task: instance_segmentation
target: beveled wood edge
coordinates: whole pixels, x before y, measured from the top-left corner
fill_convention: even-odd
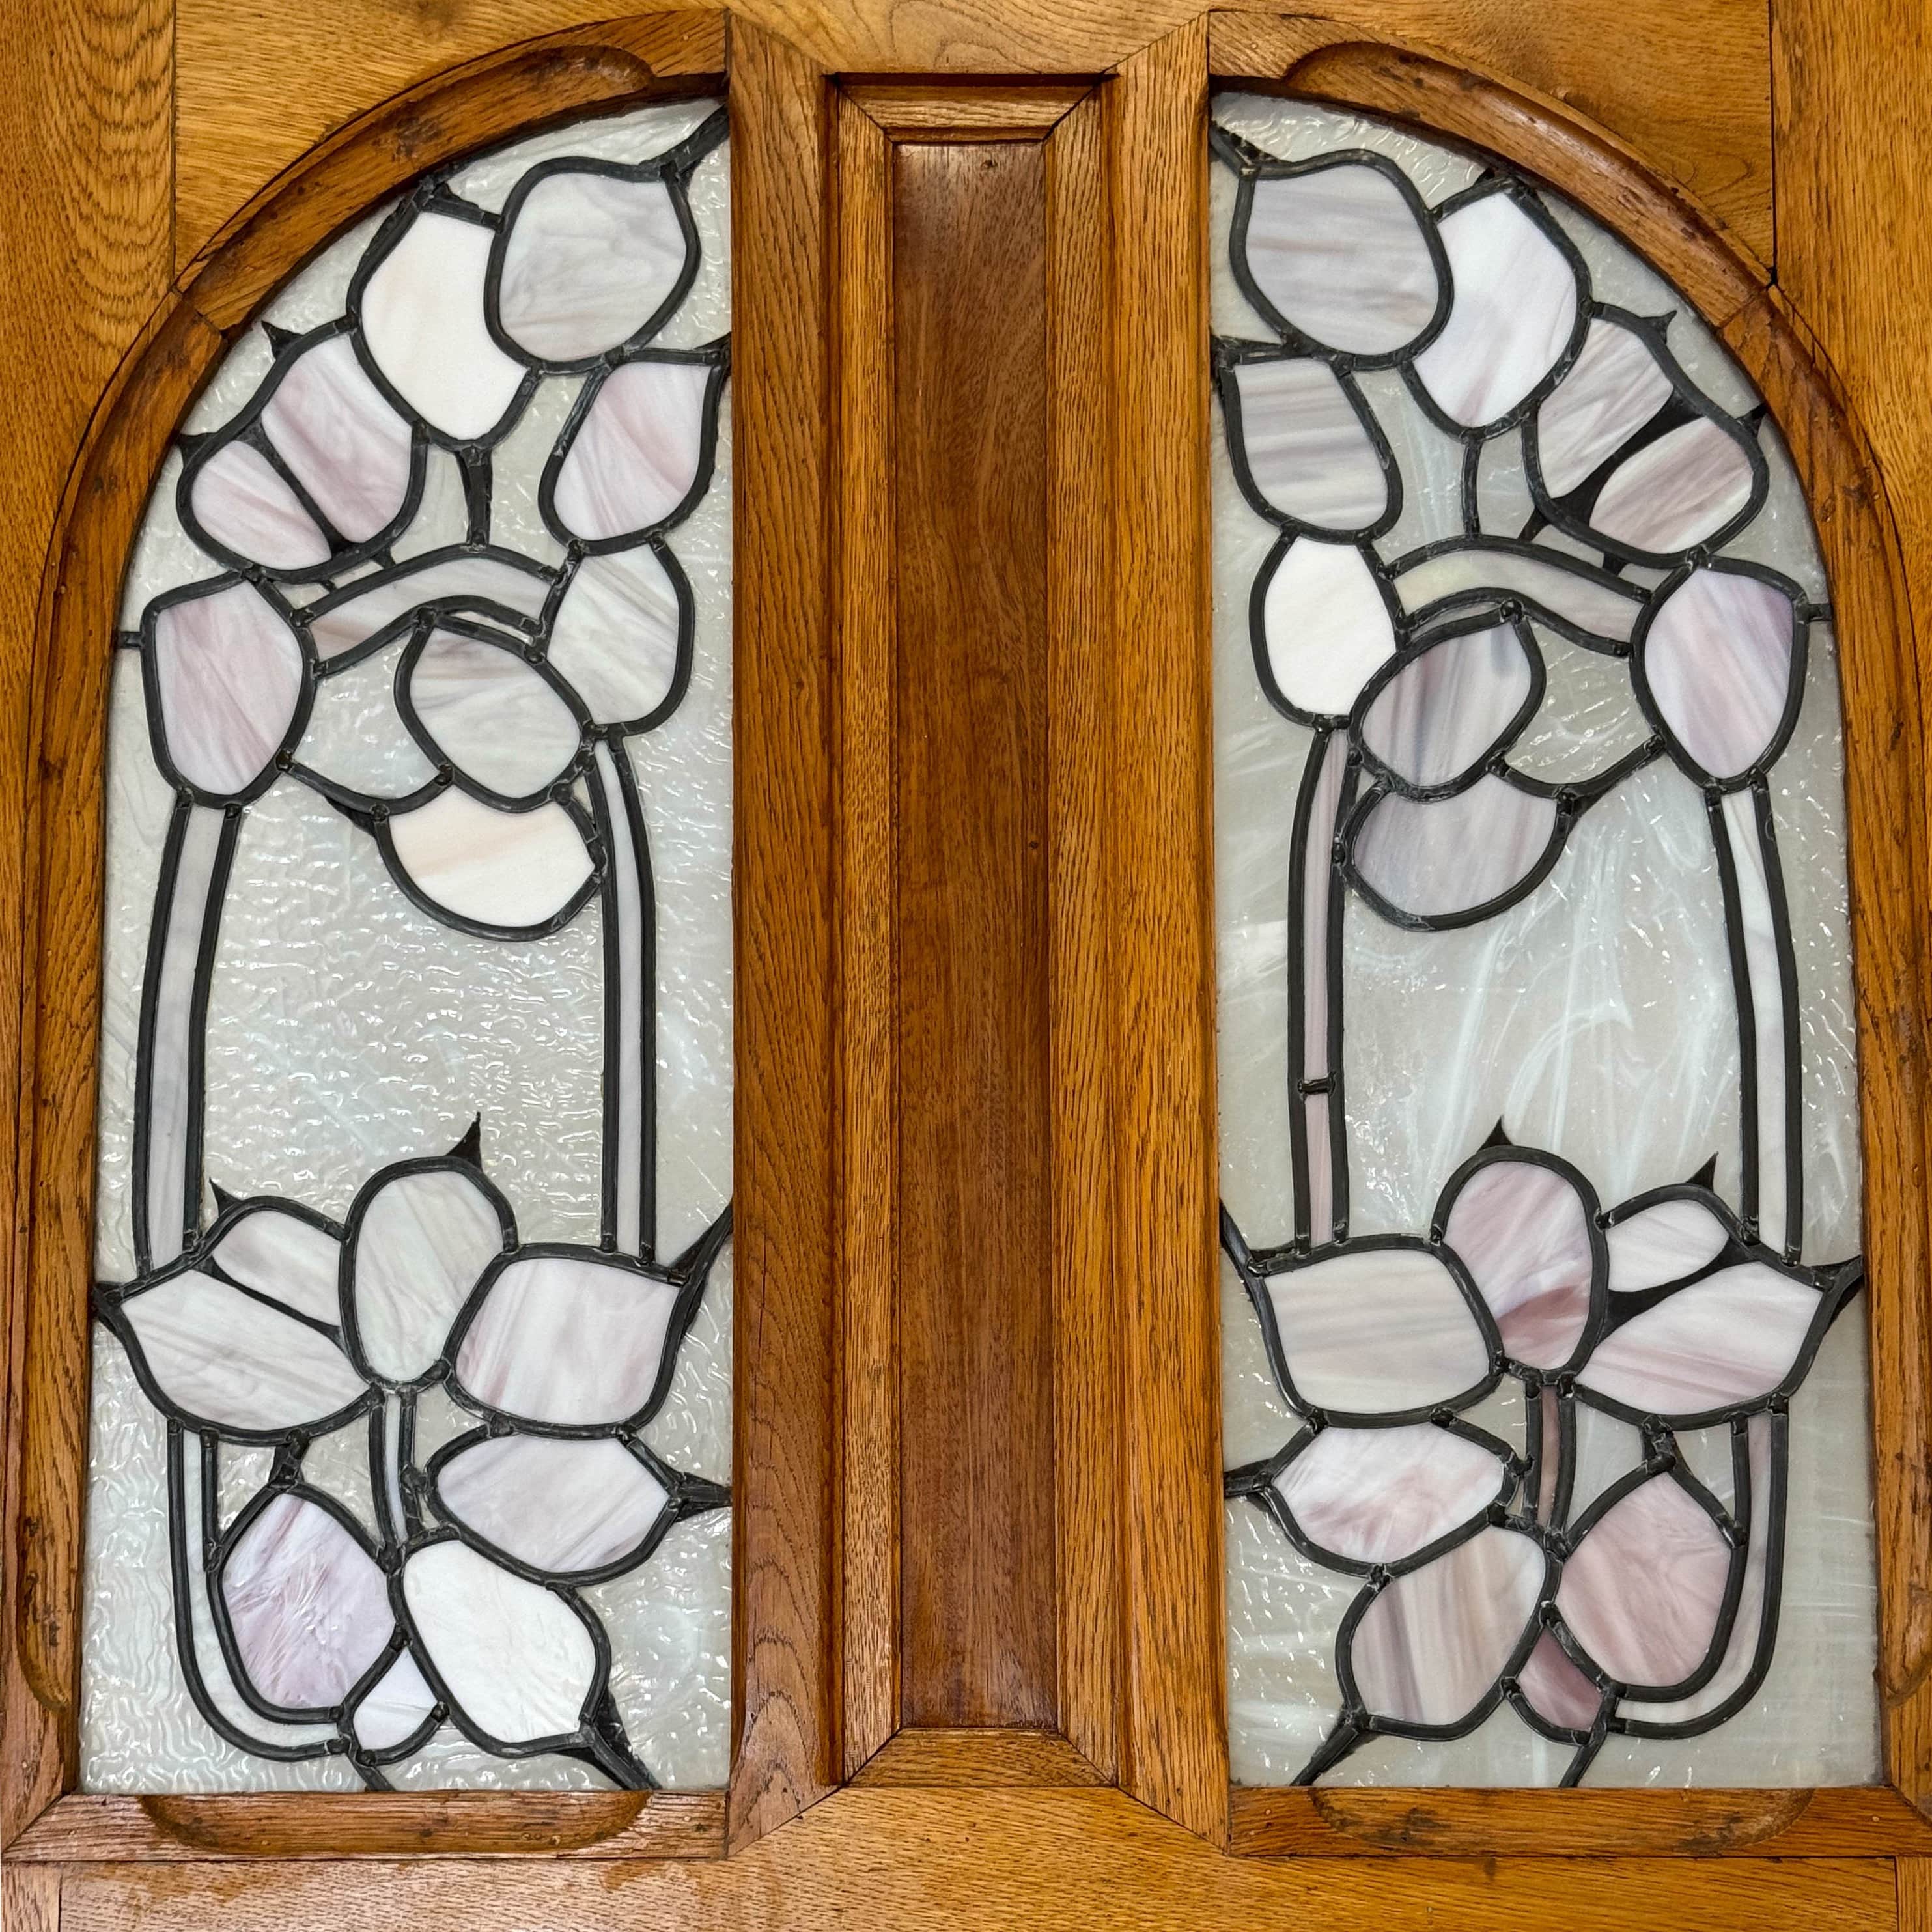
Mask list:
[[[1229,1852],[1246,1857],[1386,1857],[1394,1854],[1444,1858],[1594,1856],[1798,1857],[1925,1855],[1932,1852],[1932,1824],[1889,1786],[1816,1790],[1613,1790],[1539,1791],[1409,1788],[1241,1788],[1232,1791]]]
[[[712,1859],[724,1856],[725,1795],[722,1791],[656,1793],[484,1792],[409,1794],[274,1793],[187,1796],[64,1796],[44,1812],[7,1851],[8,1861],[54,1863],[383,1858],[444,1855],[474,1857]]]
[[[870,80],[848,76],[841,80],[841,94],[876,123],[893,143],[1041,140],[1092,90],[1093,81],[1082,79],[964,80]]]
[[[954,1790],[1024,1787],[1076,1788],[1108,1784],[1112,1782],[1060,1732],[1025,1730],[907,1726],[897,1730],[868,1761],[849,1776],[849,1784],[860,1788],[932,1787]]]

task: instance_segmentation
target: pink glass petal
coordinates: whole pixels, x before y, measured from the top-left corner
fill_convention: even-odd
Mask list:
[[[332,1513],[304,1497],[284,1494],[268,1502],[249,1524],[231,1552],[221,1572],[221,1590],[244,1669],[255,1688],[268,1702],[292,1709],[326,1711],[334,1708],[375,1663],[393,1634],[394,1624],[383,1573]]]
[[[674,514],[696,484],[702,453],[706,392],[714,371],[709,364],[643,360],[622,365],[606,377],[572,437],[556,476],[553,499],[557,520],[571,536],[597,543],[656,527]]]
[[[1536,412],[1537,455],[1544,483],[1552,496],[1565,496],[1592,475],[1662,408],[1672,394],[1671,380],[1644,337],[1618,322],[1600,317],[1592,321],[1576,360]]]
[[[1712,536],[1744,509],[1751,496],[1755,477],[1748,456],[1735,434],[1716,422],[1700,417],[1663,435],[1630,457],[1606,479],[1588,518],[1592,530],[1632,549],[1655,554],[1679,553]]]
[[[1819,1294],[1761,1263],[1750,1262],[1724,1270],[1671,1295],[1620,1326],[1598,1343],[1577,1377],[1581,1385],[1636,1411],[1666,1417],[1697,1414],[1760,1399],[1780,1384],[1795,1365],[1823,1310]]]
[[[1363,716],[1360,736],[1366,748],[1398,776],[1420,788],[1445,784],[1462,777],[1493,747],[1522,708],[1533,688],[1533,669],[1515,628],[1500,625],[1439,640],[1406,661],[1375,696]]]
[[[251,584],[233,583],[166,606],[154,615],[148,649],[154,653],[161,724],[171,760],[184,779],[206,792],[224,796],[240,793],[262,776],[280,748],[302,700],[304,671],[301,650],[288,624]]]
[[[1532,1367],[1552,1371],[1568,1362],[1580,1341],[1590,1313],[1593,1262],[1586,1205],[1574,1186],[1562,1174],[1537,1162],[1498,1159],[1475,1170],[1457,1194],[1444,1229],[1446,1241],[1464,1262],[1496,1319],[1505,1348],[1513,1358]]]
[[[1280,358],[1235,364],[1230,371],[1238,399],[1240,442],[1256,490],[1281,514],[1317,529],[1343,534],[1368,530],[1388,509],[1388,484],[1376,451],[1348,393],[1328,364],[1312,358]]]
[[[430,636],[407,674],[407,692],[418,720],[440,754],[476,782],[507,797],[522,797],[542,790],[560,777],[582,747],[578,722],[556,691],[514,650],[472,637],[440,629]]]
[[[406,499],[412,470],[412,431],[368,376],[346,335],[319,342],[292,363],[265,405],[260,421],[284,463],[338,532],[353,544],[374,538],[399,515]]]
[[[584,559],[571,578],[552,622],[548,655],[551,668],[572,687],[596,723],[630,723],[652,714],[669,695],[676,674],[682,618],[677,592],[662,561],[649,545]]]
[[[1520,1690],[1531,1707],[1550,1725],[1587,1732],[1595,1723],[1602,1705],[1602,1694],[1568,1654],[1552,1634],[1546,1632],[1540,1636],[1517,1675]]]
[[[638,1459],[611,1438],[564,1439],[513,1434],[479,1442],[442,1465],[436,1478],[438,1494],[452,1516],[502,1552],[532,1566],[561,1574],[596,1570],[637,1550],[656,1522],[668,1499],[667,1492]]]
[[[1311,716],[1346,718],[1372,674],[1395,652],[1394,621],[1373,574],[1356,547],[1299,536],[1288,546],[1270,576],[1263,598],[1262,625],[1268,663],[1277,688],[1288,703]]]
[[[644,1410],[658,1381],[677,1291],[674,1286],[584,1253],[528,1256],[513,1261],[499,1274],[461,1342],[456,1363],[458,1379],[469,1394],[506,1413],[532,1422],[568,1425],[609,1424],[626,1420]]]
[[[1762,757],[1774,741],[1786,709],[1794,670],[1792,605],[1783,590],[1743,572],[1700,568],[1691,572],[1658,608],[1640,646],[1641,674],[1666,727],[1696,766],[1719,780],[1740,776]]]
[[[368,1199],[356,1228],[349,1265],[362,1356],[378,1373],[397,1382],[408,1382],[424,1373],[441,1356],[451,1324],[488,1264],[503,1251],[505,1235],[496,1207],[477,1182],[459,1168],[444,1168],[401,1174],[382,1184]]]
[[[334,1324],[339,1318],[338,1282],[341,1245],[337,1238],[300,1216],[268,1206],[240,1214],[214,1249],[211,1258],[233,1280],[316,1320]]]
[[[1541,1550],[1530,1538],[1504,1528],[1491,1527],[1421,1568],[1395,1580],[1375,1598],[1353,1634],[1349,1654],[1358,1691],[1371,1713],[1411,1724],[1454,1725],[1467,1717],[1487,1694],[1524,1636],[1542,1588],[1546,1565]]]
[[[356,1705],[352,1722],[357,1739],[367,1749],[375,1750],[392,1748],[412,1736],[429,1717],[436,1700],[412,1654],[406,1650]]]
[[[1616,1503],[1589,1528],[1565,1562],[1556,1602],[1567,1626],[1592,1659],[1611,1678],[1628,1684],[1660,1688],[1680,1682],[1704,1663],[1714,1635],[1732,1568],[1732,1550],[1712,1518],[1676,1480],[1661,1475],[1642,1484]]]
[[[1365,884],[1397,910],[1420,918],[1450,918],[1472,910],[1514,890],[1541,864],[1558,830],[1555,801],[1529,794],[1493,776],[1486,776],[1468,790],[1447,800],[1418,801],[1393,794],[1379,800],[1357,830],[1352,844],[1353,863]]]
[[[1304,1406],[1352,1414],[1393,1414],[1427,1407],[1460,1396],[1486,1378],[1491,1365],[1482,1331],[1450,1270],[1436,1254],[1424,1248],[1396,1247],[1348,1251],[1272,1279],[1267,1284],[1291,1378]]]
[[[1309,1540],[1331,1554],[1364,1564],[1397,1562],[1472,1520],[1502,1496],[1506,1467],[1493,1454],[1468,1438],[1427,1424],[1387,1429],[1328,1428],[1319,1433],[1275,1478],[1274,1490]]]
[[[494,556],[466,556],[426,560],[351,586],[310,618],[310,633],[319,656],[326,662],[354,650],[398,619],[422,607],[490,612],[488,607],[499,606],[533,622],[541,614],[552,585],[550,574],[526,560]]]
[[[1609,1258],[1609,1287],[1614,1292],[1636,1292],[1666,1284],[1696,1271],[1717,1258],[1730,1240],[1729,1229],[1709,1208],[1691,1198],[1676,1198],[1660,1202],[1614,1224],[1605,1232]]]
[[[551,802],[524,812],[500,810],[452,788],[414,811],[393,814],[388,822],[391,844],[397,862],[422,896],[447,913],[478,924],[516,933],[539,928],[566,910],[592,874],[592,862],[578,824],[562,807]]]
[[[213,542],[232,554],[276,571],[310,568],[326,564],[332,554],[329,543],[294,490],[260,451],[241,442],[231,442],[214,452],[196,468],[188,488],[194,519]]]

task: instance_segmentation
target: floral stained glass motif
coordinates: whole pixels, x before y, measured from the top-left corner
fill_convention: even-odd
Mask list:
[[[83,1768],[93,1789],[722,1784],[724,1765],[729,1190],[728,538],[724,112],[700,102],[578,124],[430,174],[304,268],[231,351],[163,469],[131,566],[116,664]]]
[[[1874,1775],[1870,1540],[1836,691],[1828,595],[1789,463],[1756,397],[1685,304],[1610,236],[1534,182],[1397,130],[1310,106],[1224,98],[1215,114],[1217,706],[1232,1729],[1237,1774],[1257,1781],[1826,1783]]]

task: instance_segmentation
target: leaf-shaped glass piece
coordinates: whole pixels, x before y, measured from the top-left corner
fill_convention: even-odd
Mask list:
[[[1535,710],[1543,689],[1542,664],[1532,645],[1515,624],[1502,623],[1460,629],[1427,641],[1375,677],[1358,703],[1357,740],[1371,764],[1406,788],[1424,791],[1446,788],[1462,782],[1514,739]]]
[[[1617,644],[1630,640],[1642,608],[1636,588],[1556,553],[1495,538],[1460,541],[1407,561],[1399,570],[1394,585],[1403,609],[1412,615],[1444,609],[1490,606],[1511,598],[1522,602],[1567,634]]]
[[[456,1358],[457,1379],[469,1396],[518,1420],[541,1424],[584,1427],[640,1420],[668,1383],[667,1341],[680,1297],[678,1286],[642,1269],[590,1251],[530,1251],[513,1258],[495,1275],[462,1336]]]
[[[391,1667],[357,1702],[351,1721],[358,1741],[366,1750],[390,1750],[414,1736],[431,1717],[436,1699],[412,1654],[405,1649],[397,1656]]]
[[[1390,1416],[1452,1404],[1480,1390],[1491,1378],[1490,1343],[1456,1278],[1439,1255],[1424,1246],[1393,1240],[1356,1246],[1276,1275],[1266,1282],[1292,1397],[1303,1408],[1360,1417]]]
[[[1666,432],[1630,455],[1606,480],[1589,514],[1589,527],[1614,544],[1646,555],[1666,558],[1708,540],[1715,541],[1750,507],[1759,475],[1742,433],[1715,419],[1700,416]]]
[[[1454,1728],[1472,1718],[1495,1691],[1497,1679],[1523,1645],[1545,1580],[1546,1559],[1534,1540],[1507,1528],[1491,1527],[1382,1589],[1342,1643],[1359,1698],[1372,1714],[1403,1726]]]
[[[363,1380],[329,1336],[268,1303],[197,1270],[172,1276],[120,1304],[118,1320],[150,1391],[160,1404],[190,1424],[205,1422],[236,1435],[269,1436],[296,1427],[315,1427],[343,1416],[366,1396]]]
[[[629,545],[678,521],[694,503],[710,479],[723,366],[712,358],[645,355],[620,365],[588,383],[564,440],[546,468],[540,494],[546,520],[562,540],[607,548]]]
[[[307,675],[300,644],[286,618],[254,584],[222,578],[151,604],[143,624],[147,696],[158,759],[210,803],[250,797],[273,780],[275,758],[296,735],[308,707]]]
[[[430,428],[452,443],[488,442],[508,428],[532,377],[491,339],[485,322],[484,297],[494,228],[458,215],[414,208],[393,217],[374,244],[350,298],[369,358],[394,395]]]
[[[1384,524],[1391,511],[1390,468],[1370,431],[1354,392],[1327,363],[1313,357],[1270,356],[1230,362],[1222,373],[1222,393],[1237,477],[1256,510],[1277,521],[1340,536],[1370,536]]]
[[[395,1628],[385,1575],[365,1548],[333,1510],[302,1492],[273,1493],[248,1516],[221,1567],[219,1587],[241,1663],[251,1684],[266,1701],[284,1710],[320,1714],[333,1711],[377,1662]]]
[[[1592,475],[1662,409],[1673,394],[1671,379],[1643,335],[1618,322],[1600,316],[1592,319],[1576,360],[1533,416],[1533,457],[1547,491],[1553,496],[1566,496]]]
[[[523,938],[551,930],[573,915],[596,885],[596,870],[578,819],[554,801],[520,812],[498,809],[453,788],[441,791],[424,805],[388,816],[382,828],[386,855],[399,882],[416,901],[436,916],[496,937]]]
[[[1502,1153],[1483,1161],[1447,1190],[1437,1216],[1448,1242],[1462,1261],[1495,1318],[1505,1348],[1514,1360],[1544,1372],[1556,1371],[1570,1361],[1590,1322],[1597,1264],[1592,1234],[1595,1208],[1580,1176],[1547,1157],[1537,1160]]]
[[[1542,878],[1559,853],[1568,824],[1553,801],[1488,773],[1468,789],[1446,799],[1418,801],[1394,793],[1376,799],[1352,824],[1348,837],[1349,861],[1356,880],[1380,912],[1399,922],[1440,927],[1472,922],[1513,902]]]
[[[1612,1292],[1632,1292],[1660,1286],[1696,1272],[1718,1257],[1730,1238],[1730,1230],[1710,1207],[1693,1198],[1666,1198],[1615,1222],[1604,1231],[1609,1263],[1608,1286]]]
[[[529,1566],[562,1576],[605,1572],[640,1551],[662,1514],[668,1498],[665,1490],[639,1459],[611,1438],[571,1439],[512,1434],[455,1444],[447,1461],[440,1457],[432,1471],[439,1504],[446,1514],[498,1551]]]
[[[1677,1685],[1697,1671],[1709,1654],[1735,1562],[1732,1548],[1710,1514],[1683,1485],[1667,1474],[1640,1481],[1586,1523],[1565,1561],[1555,1602],[1564,1622],[1590,1658],[1612,1679],[1628,1685],[1661,1688]]]
[[[370,1178],[352,1208],[346,1228],[345,1273],[355,1318],[352,1345],[372,1372],[392,1383],[408,1384],[425,1375],[442,1358],[452,1323],[488,1264],[502,1253],[515,1233],[507,1204],[467,1163],[451,1160],[386,1169]]]
[[[578,719],[553,684],[525,660],[513,640],[439,627],[427,633],[405,656],[400,674],[412,733],[430,757],[449,761],[476,784],[506,800],[526,800],[545,790],[565,772],[583,749],[583,732]]]
[[[583,559],[571,577],[552,619],[547,656],[552,669],[571,686],[596,724],[641,730],[675,699],[688,664],[692,608],[690,586],[667,552],[648,544]]]
[[[1576,330],[1580,304],[1580,278],[1570,254],[1549,226],[1507,188],[1484,190],[1438,218],[1438,232],[1450,267],[1453,297],[1449,316],[1440,333],[1414,361],[1414,372],[1435,406],[1454,424],[1472,428],[1499,424],[1534,393],[1567,353]]]
[[[1348,716],[1363,686],[1396,650],[1393,616],[1375,573],[1358,547],[1298,536],[1279,546],[1256,579],[1254,609],[1258,662],[1278,698],[1299,716],[1340,722]]]
[[[627,178],[621,172],[593,165],[532,171],[519,184],[505,209],[494,292],[496,318],[500,333],[528,358],[556,364],[580,364],[641,337],[682,291],[695,247],[694,233],[664,178]]]
[[[290,472],[341,537],[357,546],[380,537],[404,511],[417,466],[414,441],[408,424],[385,399],[358,359],[350,337],[335,334],[293,352],[278,370],[259,420]]]
[[[1754,1261],[1720,1270],[1634,1316],[1600,1340],[1577,1376],[1580,1385],[1633,1412],[1682,1423],[1760,1400],[1784,1383],[1821,1330],[1832,1306],[1816,1291]]]
[[[406,1559],[401,1587],[410,1618],[436,1678],[454,1700],[458,1724],[482,1734],[478,1741],[520,1744],[573,1736],[580,1727],[598,1679],[596,1648],[584,1620],[572,1605],[550,1590],[514,1574],[454,1539],[422,1549]]]
[[[189,526],[215,554],[230,563],[257,563],[272,572],[304,573],[326,566],[332,554],[328,539],[286,479],[261,451],[247,442],[223,442],[184,473],[182,488]]]
[[[1330,1426],[1315,1434],[1274,1480],[1278,1500],[1310,1544],[1344,1562],[1366,1566],[1402,1561],[1466,1524],[1505,1498],[1514,1478],[1499,1457],[1471,1438],[1430,1424],[1378,1429]]]
[[[466,610],[512,623],[536,624],[552,589],[550,573],[516,554],[500,550],[490,552],[441,551],[414,558],[390,571],[355,580],[307,608],[304,614],[320,659],[331,664],[367,647],[372,650],[405,627],[424,609]]]
[[[1235,231],[1250,286],[1276,320],[1327,348],[1357,356],[1381,357],[1406,348],[1434,320],[1441,298],[1440,279],[1413,192],[1395,168],[1376,160],[1351,158],[1306,169],[1264,173],[1249,188],[1245,224]]]
[[[270,1296],[313,1319],[335,1324],[339,1317],[338,1279],[342,1246],[336,1236],[305,1216],[266,1204],[247,1207],[232,1221],[211,1251],[210,1259],[234,1281]]]
[[[1792,728],[1804,663],[1802,629],[1792,597],[1782,585],[1740,567],[1716,565],[1695,567],[1664,589],[1635,640],[1634,672],[1640,698],[1688,772],[1700,782],[1735,782],[1774,759]]]
[[[1566,1652],[1553,1635],[1546,1631],[1541,1635],[1517,1672],[1517,1682],[1524,1699],[1546,1722],[1557,1728],[1586,1732],[1594,1726],[1602,1706],[1603,1694]]]

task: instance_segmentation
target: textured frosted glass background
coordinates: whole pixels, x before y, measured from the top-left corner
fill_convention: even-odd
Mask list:
[[[1718,1192],[1737,1198],[1736,1024],[1714,862],[1700,794],[1673,766],[1660,760],[1583,817],[1549,879],[1513,910],[1476,926],[1439,934],[1398,930],[1349,898],[1344,934],[1352,1233],[1424,1230],[1442,1181],[1503,1118],[1514,1138],[1565,1155],[1593,1179],[1605,1204],[1692,1174],[1714,1154]],[[1586,1784],[1797,1785],[1868,1781],[1879,1775],[1867,1361],[1862,1306],[1835,1325],[1792,1406],[1787,1548],[1777,1657],[1755,1702],[1724,1726],[1683,1743],[1612,1738],[1592,1765]],[[1247,605],[1256,570],[1277,536],[1235,487],[1217,416],[1214,445],[1216,803],[1222,1196],[1253,1246],[1293,1236],[1287,1081],[1287,878],[1294,800],[1311,734],[1270,708],[1254,676]],[[1840,1259],[1858,1251],[1859,1184],[1838,674],[1828,628],[1815,626],[1802,718],[1770,782],[1790,899],[1804,1036],[1805,1262]],[[1228,1505],[1231,1742],[1238,1780],[1282,1784],[1294,1777],[1334,1719],[1334,1633],[1359,1584],[1307,1560],[1250,1503]],[[1600,766],[1647,736],[1623,667],[1538,627],[1550,677],[1544,709],[1511,758],[1551,779]],[[1392,128],[1307,104],[1233,95],[1216,100],[1214,119],[1280,158],[1364,147],[1396,159],[1432,206],[1476,179],[1480,164]],[[1573,1748],[1540,1741],[1505,1707],[1470,1737],[1447,1744],[1381,1738],[1362,1746],[1324,1782],[1508,1785],[1556,1781]],[[1596,223],[1547,197],[1588,265],[1598,299],[1649,316],[1675,310],[1669,344],[1693,382],[1732,412],[1755,405],[1750,384],[1679,296]],[[1384,561],[1460,530],[1459,446],[1426,422],[1394,371],[1358,376],[1400,465],[1407,493],[1400,522],[1373,546]],[[1274,1388],[1256,1317],[1229,1267],[1223,1307],[1225,1462],[1232,1467],[1276,1452],[1300,1426]],[[1768,563],[1822,598],[1826,586],[1805,506],[1781,443],[1766,426],[1772,488],[1765,508],[1723,554]],[[1228,267],[1234,178],[1219,164],[1210,169],[1213,328],[1220,335],[1268,338]],[[1592,1414],[1576,1504],[1640,1459],[1635,1428]],[[1521,1391],[1509,1382],[1471,1418],[1520,1443]],[[1491,446],[1481,478],[1484,508],[1528,499]],[[1698,1466],[1717,1470],[1716,1431],[1703,1431]]]
[[[512,1202],[525,1240],[596,1241],[602,1100],[602,944],[596,904],[550,939],[508,944],[464,935],[418,912],[391,884],[373,842],[308,789],[284,780],[248,809],[222,923],[208,1022],[206,1174],[231,1194],[284,1193],[340,1218],[361,1181],[385,1162],[448,1148],[480,1113],[486,1168]],[[664,726],[628,742],[650,826],[658,902],[660,1252],[674,1256],[721,1211],[730,1196],[730,424],[727,386],[713,487],[670,540],[697,598],[695,658],[688,695]],[[341,1760],[284,1766],[247,1757],[215,1738],[192,1708],[175,1658],[167,1576],[164,1421],[140,1394],[121,1345],[97,1327],[88,1503],[82,1736],[82,1782],[91,1790],[209,1790],[356,1786]],[[679,1524],[646,1564],[586,1592],[612,1638],[614,1693],[639,1756],[670,1786],[720,1785],[728,1763],[729,1511]],[[117,652],[111,706],[96,1269],[104,1280],[133,1274],[129,1196],[134,1045],[154,884],[170,795],[150,757],[136,655]],[[730,1479],[730,1269],[728,1249],[680,1356],[672,1394],[645,1439],[675,1466],[724,1482]],[[375,784],[421,782],[431,771],[395,712],[393,649],[322,685],[303,750],[340,776]],[[564,153],[636,161],[674,146],[718,105],[693,101],[558,129],[467,164],[452,181],[455,191],[494,209],[531,164]],[[490,538],[548,563],[562,555],[536,508],[539,470],[582,378],[546,377],[496,454]],[[702,256],[697,282],[656,343],[694,347],[729,330],[728,149],[718,147],[698,166],[690,188]],[[152,596],[218,571],[181,531],[174,505],[181,458],[171,454],[159,476],[128,568],[121,621],[131,628]],[[490,1757],[448,1727],[391,1775],[399,1787],[590,1785],[602,1780],[572,1761]],[[379,208],[300,271],[266,307],[263,320],[301,330],[340,314],[352,270],[386,210]],[[257,325],[238,340],[183,424],[201,430],[227,422],[269,366],[268,340]],[[421,508],[395,550],[399,560],[464,536],[464,502],[454,458],[434,451]],[[369,1511],[361,1424],[316,1442],[304,1460],[308,1479]],[[418,1439],[424,1456],[468,1421],[438,1392],[423,1401]],[[226,1450],[223,1472],[232,1507],[266,1475],[267,1453]]]

